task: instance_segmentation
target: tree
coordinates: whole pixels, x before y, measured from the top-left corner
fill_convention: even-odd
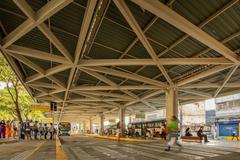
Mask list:
[[[31,118],[38,117],[38,118],[43,117],[42,113],[37,111],[32,111],[31,106],[32,99],[26,91],[19,80],[18,79],[2,55],[0,53],[0,81],[2,81],[6,84],[6,88],[1,90],[0,91],[0,108],[1,114],[0,112],[0,117],[4,117],[3,115],[7,115],[5,117],[11,118],[16,119],[16,117],[19,121],[23,122],[23,115],[27,121],[28,120],[30,116]]]

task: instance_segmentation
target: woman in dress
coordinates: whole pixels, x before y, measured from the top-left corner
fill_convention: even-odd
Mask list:
[[[6,124],[6,137],[8,142],[10,137],[11,137],[11,135],[12,131],[11,133],[12,126],[12,122],[8,120]]]

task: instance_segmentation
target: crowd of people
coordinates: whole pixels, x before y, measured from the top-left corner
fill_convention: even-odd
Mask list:
[[[30,140],[34,139],[37,140],[48,139],[52,140],[56,131],[56,130],[51,122],[50,124],[45,123],[41,123],[37,121],[33,121],[19,122],[7,120],[8,121],[2,120],[0,122],[0,139],[4,139],[8,140],[11,138],[18,140]]]

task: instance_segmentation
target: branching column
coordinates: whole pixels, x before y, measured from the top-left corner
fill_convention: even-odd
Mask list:
[[[93,132],[93,128],[92,119],[89,120],[90,126],[90,134],[94,133]]]
[[[120,137],[123,137],[124,136],[125,128],[125,107],[123,106],[121,106],[119,110],[119,115],[120,125],[119,123],[120,127],[120,135],[119,133]]]
[[[178,104],[177,91],[175,88],[171,88],[167,90],[166,93],[166,118],[168,122],[171,118],[171,117],[175,115],[176,116],[178,116]]]
[[[100,133],[99,131],[100,135],[103,135],[104,129],[104,116],[101,112],[100,117]]]

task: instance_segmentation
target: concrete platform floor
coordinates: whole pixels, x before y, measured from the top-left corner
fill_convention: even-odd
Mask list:
[[[55,160],[56,154],[56,146],[55,140],[51,141],[38,141],[32,140],[34,141],[23,141],[15,143],[1,144],[0,145],[0,160]]]
[[[215,141],[205,145],[197,143],[184,143],[184,149],[181,151],[175,146],[171,152],[164,151],[166,145],[160,144],[159,140],[155,141],[145,142],[126,142],[122,141],[120,142],[109,140],[101,139],[97,139],[92,137],[80,136],[73,136],[69,137],[61,137],[62,146],[68,159],[69,160],[156,160],[202,160],[240,160],[240,142],[223,142]],[[0,144],[0,160],[56,160],[56,141],[48,141],[24,141],[15,143],[5,144]]]
[[[229,144],[234,142],[228,143],[227,147],[222,146],[217,143],[218,142],[210,143],[207,145],[190,143],[184,144],[184,148],[181,152],[176,145],[171,152],[164,152],[165,146],[159,142],[150,142],[146,143],[138,142],[120,142],[108,140],[98,139],[91,137],[78,136],[72,137],[61,137],[62,146],[69,160],[79,160],[77,159],[86,160],[147,160],[155,160],[153,159],[162,160],[192,160],[196,159],[211,160],[240,160],[240,143],[235,143],[234,147]]]

